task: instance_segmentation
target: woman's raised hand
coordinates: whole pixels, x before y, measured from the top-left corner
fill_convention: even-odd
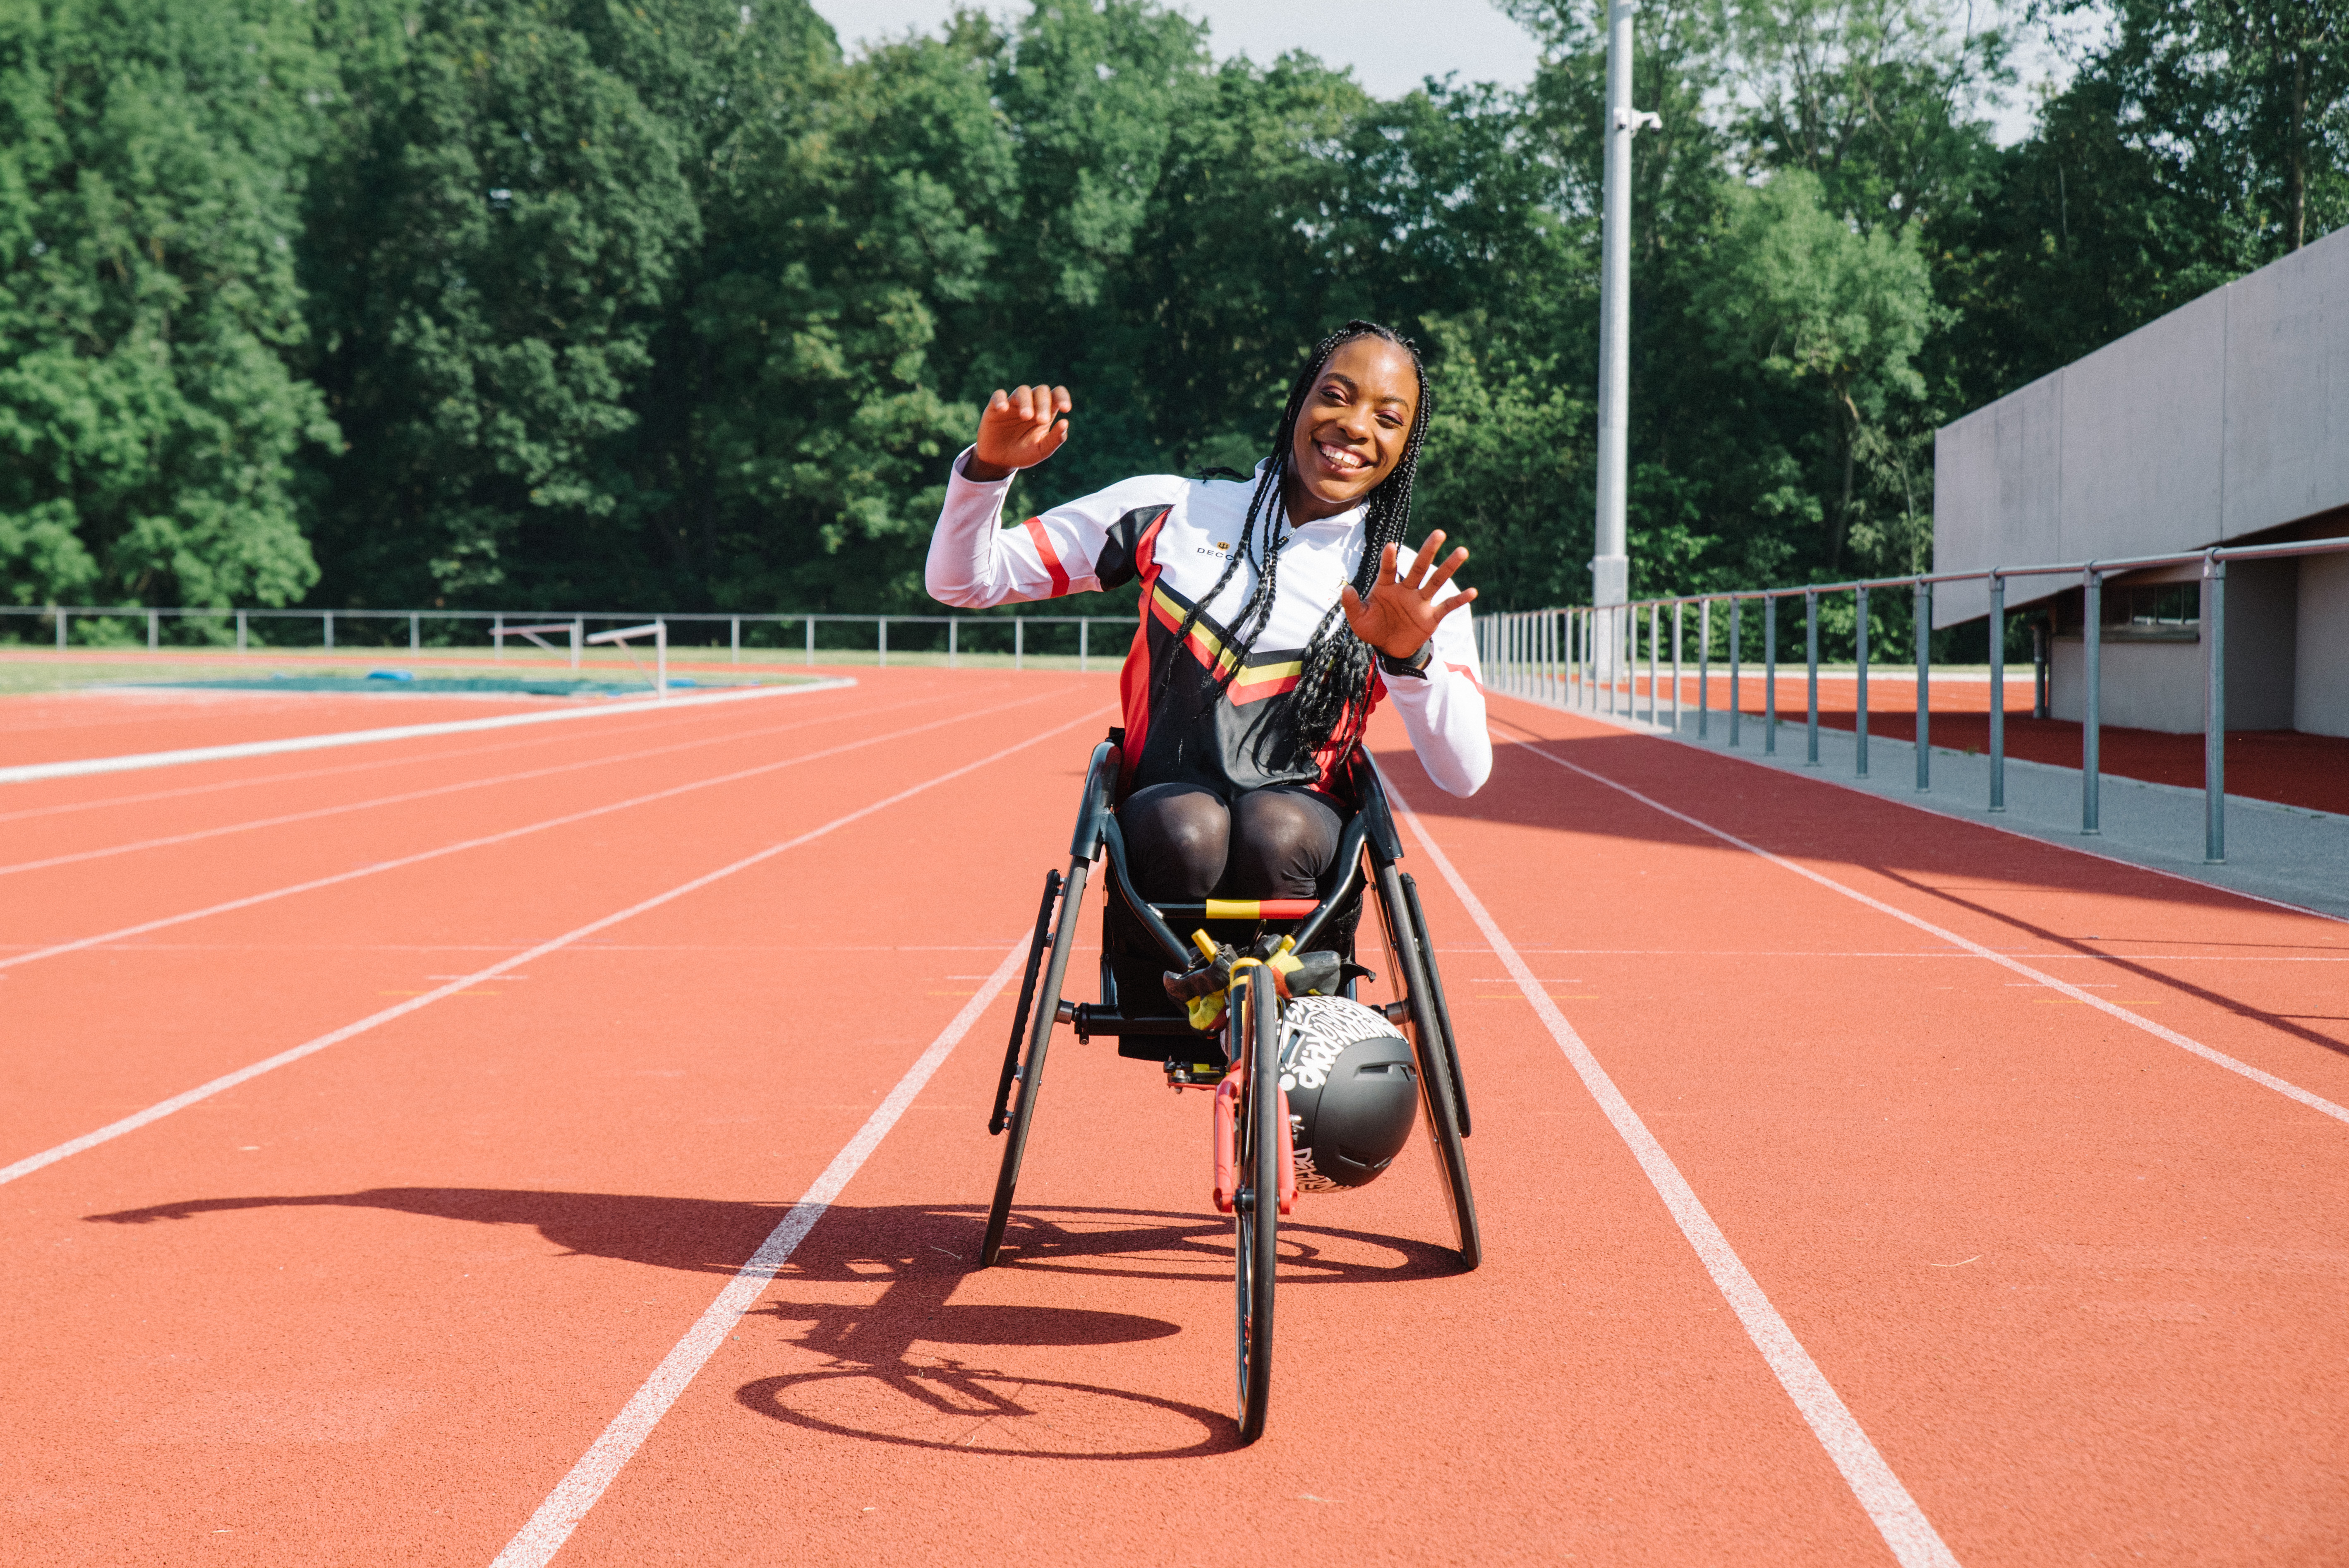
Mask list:
[[[1447,536],[1440,530],[1432,533],[1416,554],[1408,576],[1397,577],[1397,545],[1384,545],[1377,578],[1367,604],[1349,584],[1341,592],[1341,604],[1352,631],[1365,642],[1393,658],[1410,659],[1428,642],[1441,620],[1475,599],[1477,591],[1471,587],[1438,603],[1435,597],[1469,557],[1465,547],[1455,549],[1438,565],[1437,556]]]
[[[1013,472],[1036,465],[1050,456],[1067,439],[1071,404],[1066,387],[1021,385],[1008,392],[996,389],[983,410],[972,456],[964,464],[965,476],[981,482],[999,481]]]

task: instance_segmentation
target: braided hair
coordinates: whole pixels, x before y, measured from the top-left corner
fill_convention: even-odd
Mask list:
[[[1402,543],[1409,524],[1415,472],[1430,415],[1426,374],[1414,344],[1383,325],[1357,318],[1321,339],[1290,388],[1269,461],[1261,469],[1239,538],[1214,587],[1193,602],[1166,649],[1154,684],[1160,698],[1204,610],[1218,597],[1253,549],[1260,516],[1268,532],[1257,583],[1230,627],[1225,654],[1216,666],[1209,703],[1220,700],[1238,674],[1274,608],[1285,514],[1282,500],[1300,412],[1333,354],[1347,342],[1371,337],[1400,348],[1412,361],[1418,389],[1413,418],[1402,455],[1393,469],[1367,495],[1363,551],[1352,582],[1357,595],[1367,601],[1376,585],[1385,545]],[[1374,654],[1343,619],[1342,604],[1333,604],[1320,620],[1302,654],[1299,678],[1256,732],[1258,760],[1268,742],[1280,746],[1279,764],[1319,753],[1334,743],[1349,749],[1364,730]]]

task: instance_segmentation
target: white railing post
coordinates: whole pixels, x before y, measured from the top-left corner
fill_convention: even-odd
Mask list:
[[[2202,569],[2200,629],[2205,658],[2205,727],[2206,864],[2223,864],[2225,859],[2225,706],[2224,617],[2225,560],[2213,552],[2205,555]]]
[[[1930,645],[1932,607],[1932,585],[1921,580],[1914,586],[1912,618],[1915,642],[1915,712],[1916,789],[1920,792],[1930,792]]]
[[[1673,732],[1676,737],[1680,732],[1682,710],[1682,671],[1684,602],[1676,600],[1673,606],[1671,666],[1673,687],[1671,708]]]
[[[1990,776],[1988,811],[2003,814],[2004,730],[2004,583],[2001,573],[1993,568],[1988,578],[1988,640],[1990,687],[1988,749]]]
[[[2101,631],[2102,572],[2092,563],[2083,574],[2083,657],[2084,713],[2082,741],[2083,835],[2100,836]]]
[[[1855,590],[1856,620],[1855,632],[1856,715],[1855,722],[1856,777],[1868,775],[1868,641],[1869,621],[1867,587],[1862,586]]]

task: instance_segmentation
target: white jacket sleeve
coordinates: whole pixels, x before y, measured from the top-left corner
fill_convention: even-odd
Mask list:
[[[1473,795],[1489,778],[1493,760],[1480,667],[1470,623],[1473,608],[1455,612],[1440,622],[1432,640],[1433,658],[1423,676],[1381,676],[1427,775],[1441,790],[1456,796]],[[1408,552],[1399,552],[1398,570],[1408,569]]]
[[[1008,529],[999,525],[1009,479],[984,483],[967,477],[962,470],[973,449],[967,449],[952,464],[946,498],[926,559],[926,587],[931,597],[953,607],[977,609],[1101,589],[1103,552],[1117,555],[1111,537],[1121,520],[1139,508],[1168,504],[1178,497],[1185,482],[1170,476],[1143,476],[1060,505]],[[1131,576],[1131,563],[1121,558],[1111,586]]]

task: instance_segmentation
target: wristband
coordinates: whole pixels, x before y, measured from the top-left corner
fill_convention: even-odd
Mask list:
[[[1432,640],[1407,659],[1398,659],[1381,650],[1378,650],[1377,660],[1381,672],[1391,677],[1408,677],[1424,679],[1433,660]]]

